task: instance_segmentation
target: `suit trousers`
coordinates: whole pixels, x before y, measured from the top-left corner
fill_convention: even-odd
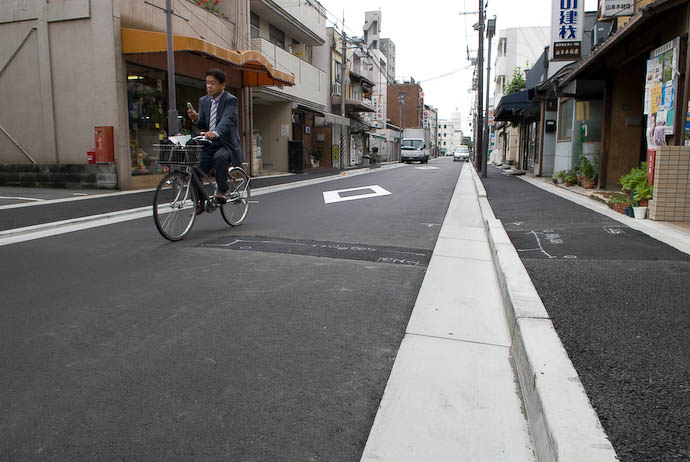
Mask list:
[[[227,173],[229,168],[230,154],[229,150],[219,141],[215,141],[209,145],[204,147],[200,157],[199,169],[206,174],[210,173],[211,167],[215,169],[216,182],[220,193],[225,193],[228,189]],[[199,191],[199,200],[203,202],[206,195],[203,191]]]

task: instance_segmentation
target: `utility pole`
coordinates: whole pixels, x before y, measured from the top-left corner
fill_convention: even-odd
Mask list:
[[[492,38],[495,34],[496,18],[494,17],[493,19],[489,19],[487,25],[488,48],[487,71],[486,100],[486,118],[485,116],[483,131],[484,129],[482,152],[482,157],[481,176],[485,178],[487,177],[488,146],[489,142],[489,129],[488,122],[489,114],[490,82],[491,60],[491,46]]]
[[[483,162],[482,156],[483,136],[483,53],[484,31],[484,0],[479,0],[479,20],[476,26],[479,33],[479,42],[477,64],[477,73],[478,77],[477,82],[477,115],[476,130],[477,138],[475,144],[475,169],[480,170]]]
[[[345,94],[346,90],[345,83],[346,59],[346,37],[344,29],[344,23],[345,19],[343,15],[343,24],[341,40],[341,51],[342,55],[341,60],[341,74],[340,78],[341,88],[341,101],[340,110],[342,118],[346,116],[345,109]],[[344,145],[345,147],[343,131],[345,126],[341,125],[340,146],[340,169],[344,170],[344,160],[343,162],[344,154]]]
[[[167,56],[168,88],[168,136],[175,136],[178,132],[178,114],[176,109],[175,78],[173,35],[172,17],[173,13],[172,4],[172,0],[166,0],[166,21],[167,43]]]

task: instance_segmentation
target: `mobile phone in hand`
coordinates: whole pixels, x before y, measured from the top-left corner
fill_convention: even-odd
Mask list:
[[[192,110],[193,112],[194,108],[190,102],[185,103],[187,104],[187,106],[188,110]]]

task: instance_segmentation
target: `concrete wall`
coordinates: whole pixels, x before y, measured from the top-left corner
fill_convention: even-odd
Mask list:
[[[73,0],[65,3],[60,17],[50,17],[46,9],[29,10],[23,22],[5,22],[0,25],[0,63],[8,65],[0,76],[0,98],[5,109],[0,113],[0,123],[21,146],[39,163],[86,163],[86,151],[94,147],[94,125],[114,125],[116,140],[119,133],[118,94],[118,77],[115,72],[116,62],[116,37],[120,32],[114,28],[112,3],[108,1],[93,2]],[[0,134],[0,163],[27,162],[26,158],[8,139],[4,134]],[[2,10],[0,14],[0,22],[12,19],[12,11]],[[46,2],[23,2],[33,7]]]
[[[281,71],[291,73],[295,75],[295,85],[292,87],[285,87],[281,89],[274,89],[281,93],[291,98],[299,98],[323,106],[324,109],[330,100],[330,88],[328,82],[328,76],[327,72],[321,70],[262,38],[254,38],[252,41],[252,49],[259,51],[268,59],[272,66]]]
[[[292,126],[291,122],[292,112],[291,102],[284,103],[274,103],[270,105],[254,105],[254,131],[260,133],[263,138],[262,146],[263,164],[265,170],[288,172],[288,140],[292,139]],[[281,124],[287,124],[288,128],[288,136],[281,134]]]

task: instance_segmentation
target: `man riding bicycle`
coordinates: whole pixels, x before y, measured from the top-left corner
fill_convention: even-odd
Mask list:
[[[226,78],[225,73],[219,69],[213,67],[205,73],[207,95],[199,99],[199,113],[190,107],[188,111],[188,115],[194,124],[211,143],[204,147],[200,158],[199,169],[207,174],[214,167],[218,192],[214,200],[223,205],[226,201],[225,195],[229,188],[227,177],[229,163],[235,167],[241,166],[243,159],[238,130],[238,99],[224,89]],[[204,212],[204,204],[207,194],[203,191],[198,191],[199,203],[197,207],[197,214]]]

